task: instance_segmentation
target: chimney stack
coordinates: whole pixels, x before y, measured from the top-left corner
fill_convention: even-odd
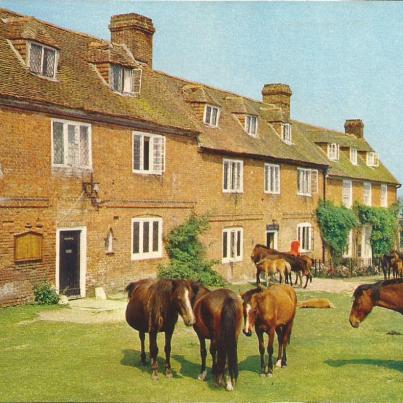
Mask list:
[[[349,119],[351,120],[346,120],[344,125],[346,134],[351,134],[355,136],[355,137],[359,139],[363,139],[364,137],[364,123],[359,119]]]
[[[265,84],[262,90],[263,102],[267,104],[271,104],[281,108],[283,113],[283,117],[288,120],[290,117],[290,108],[291,98],[292,92],[289,86],[285,84]]]
[[[152,43],[155,30],[151,19],[134,13],[115,15],[111,17],[111,21],[109,27],[111,34],[111,41],[118,44],[124,44],[130,50],[137,61],[147,64],[152,69]]]

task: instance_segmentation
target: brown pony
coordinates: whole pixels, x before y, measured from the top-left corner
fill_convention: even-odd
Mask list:
[[[264,259],[256,264],[257,272],[256,276],[257,284],[260,284],[260,275],[262,272],[265,273],[266,281],[266,286],[269,287],[269,274],[273,281],[274,274],[279,273],[280,281],[281,284],[284,277],[285,279],[285,283],[288,283],[288,280],[291,275],[291,266],[286,260],[282,259]]]
[[[392,274],[393,278],[403,277],[403,254],[397,251],[392,251],[388,254],[386,254],[381,257],[380,261],[384,276],[385,280],[390,278],[391,270],[392,268]]]
[[[204,381],[207,377],[206,362],[207,353],[205,340],[210,338],[210,351],[212,358],[212,371],[215,377],[216,386],[224,386],[225,370],[226,364],[228,369],[229,377],[226,377],[225,386],[227,390],[233,390],[238,375],[237,341],[242,325],[242,302],[238,295],[232,291],[227,289],[219,289],[211,292],[205,288],[206,292],[199,292],[194,305],[195,323],[194,328],[198,336],[200,344],[201,368],[199,379]]]
[[[128,293],[129,300],[126,311],[126,320],[129,325],[136,330],[138,330],[141,343],[141,364],[145,365],[146,361],[145,346],[145,333],[149,333],[150,355],[151,359],[152,379],[158,379],[158,368],[157,357],[158,353],[157,338],[157,332],[165,332],[166,375],[172,378],[172,373],[170,361],[171,344],[171,340],[175,325],[178,319],[178,314],[182,316],[184,322],[188,327],[195,323],[194,315],[191,304],[193,301],[194,295],[198,292],[199,284],[184,280],[158,280],[146,279],[131,283],[125,288]]]
[[[283,259],[287,261],[291,266],[292,270],[296,273],[296,285],[298,276],[300,280],[300,285],[302,288],[302,275],[306,275],[306,282],[304,288],[306,288],[309,280],[312,282],[312,275],[310,271],[312,264],[312,259],[305,255],[296,256],[290,253],[280,252],[274,249],[272,249],[260,244],[256,244],[254,248],[251,255],[251,259],[255,264],[262,260],[267,258],[278,259]]]
[[[364,284],[357,287],[353,293],[354,301],[351,310],[349,319],[351,326],[358,329],[360,322],[363,321],[372,310],[374,306],[377,306],[393,310],[403,314],[403,279],[393,279],[391,280],[386,280],[371,284]]]
[[[244,327],[243,331],[245,335],[250,336],[254,327],[258,338],[261,365],[260,372],[261,375],[273,376],[273,347],[275,332],[277,333],[279,347],[277,361],[277,366],[286,367],[287,363],[286,348],[289,343],[294,319],[296,313],[297,301],[296,293],[292,287],[288,285],[273,285],[264,291],[260,288],[250,290],[242,294],[243,302]],[[264,356],[265,351],[263,335],[264,331],[269,337],[267,349],[269,357],[268,368],[267,372]]]

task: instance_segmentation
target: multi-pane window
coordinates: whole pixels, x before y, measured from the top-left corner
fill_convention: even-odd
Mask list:
[[[279,194],[280,192],[280,167],[279,165],[271,164],[266,164],[264,165],[265,171],[265,175],[264,190],[266,193],[270,193]]]
[[[302,223],[297,225],[297,238],[300,244],[300,248],[301,252],[311,251],[313,248],[313,229],[311,224],[309,223]]]
[[[217,127],[219,118],[220,111],[218,107],[209,105],[205,105],[204,119],[204,123],[208,125],[213,127]]]
[[[353,165],[358,165],[358,153],[356,148],[350,148],[350,160]]]
[[[372,167],[376,167],[379,166],[379,154],[375,152],[367,152],[367,165]]]
[[[388,188],[387,184],[381,184],[381,195],[380,197],[381,207],[388,207]]]
[[[224,159],[223,164],[223,192],[232,192],[237,193],[243,191],[243,161],[239,160]]]
[[[283,123],[281,127],[281,137],[284,142],[288,144],[292,144],[292,132],[291,125],[288,123]]]
[[[343,257],[348,258],[348,257],[352,257],[353,249],[353,232],[354,231],[350,230],[347,239],[347,244],[344,252]]]
[[[136,260],[162,257],[162,219],[157,217],[149,217],[145,218],[132,218],[132,260]]]
[[[343,180],[342,197],[343,195],[343,203],[345,207],[350,208],[352,207],[353,198],[352,195],[352,181],[350,180]]]
[[[298,175],[298,188],[297,192],[299,195],[310,196],[311,196],[312,192],[312,169],[299,168],[297,169]]]
[[[372,229],[371,225],[363,225],[361,229],[361,256],[359,257],[366,258],[372,258],[372,254],[371,239]]]
[[[245,121],[245,128],[246,132],[250,135],[255,136],[257,135],[257,116],[249,115],[247,115]]]
[[[365,182],[363,183],[364,193],[364,204],[368,206],[371,206],[372,202],[372,186],[370,182]]]
[[[54,78],[56,73],[57,57],[57,50],[46,46],[31,42],[29,49],[29,67],[32,72],[39,75],[50,78]]]
[[[133,135],[133,172],[151,174],[162,174],[165,170],[165,138],[164,136],[149,134],[148,133],[134,132]]]
[[[91,158],[91,125],[68,121],[54,120],[52,122],[52,166],[84,168],[91,168],[92,163]]]
[[[228,228],[223,230],[222,245],[223,249],[222,250],[222,263],[241,261],[243,256],[243,228]]]
[[[329,160],[331,160],[335,161],[339,160],[340,151],[339,144],[333,143],[329,144],[328,145],[328,156]]]
[[[112,90],[116,91],[123,94],[129,94],[138,93],[140,89],[139,88],[140,83],[141,69],[134,69],[126,67],[116,64],[112,64],[110,72],[110,83]]]

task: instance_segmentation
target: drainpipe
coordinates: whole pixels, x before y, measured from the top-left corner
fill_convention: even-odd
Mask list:
[[[328,173],[328,167],[326,167],[323,171],[323,200],[326,201],[326,184]],[[322,238],[322,259],[323,265],[325,262],[325,246]]]

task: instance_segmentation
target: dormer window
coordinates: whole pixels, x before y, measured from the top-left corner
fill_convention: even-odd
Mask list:
[[[283,123],[281,127],[281,139],[287,144],[292,144],[292,134],[291,125],[288,123]]]
[[[371,167],[375,167],[379,166],[379,154],[375,152],[367,152],[367,165]]]
[[[55,78],[56,73],[57,59],[57,50],[53,48],[39,44],[31,42],[29,48],[29,67],[32,72],[41,76],[51,78]]]
[[[339,144],[333,143],[332,144],[328,144],[328,156],[329,160],[336,161],[340,160],[339,159],[340,153],[340,149]]]
[[[134,81],[139,82],[141,81],[139,79],[135,80],[133,78],[141,73],[141,69],[134,69],[126,67],[116,64],[111,65],[110,79],[110,83],[112,90],[124,94],[131,94],[139,92],[139,87],[137,90],[134,85]]]
[[[220,110],[217,106],[206,105],[205,108],[204,119],[204,123],[209,126],[214,127],[218,127],[218,122],[219,118]]]
[[[358,153],[356,148],[350,148],[350,160],[353,165],[358,165]]]
[[[252,136],[256,136],[257,134],[257,116],[249,115],[247,115],[245,121],[245,129],[248,134]]]

